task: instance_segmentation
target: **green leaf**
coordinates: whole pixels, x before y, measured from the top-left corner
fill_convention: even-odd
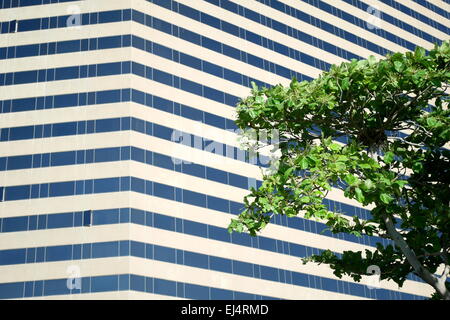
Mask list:
[[[403,67],[404,67],[403,63],[399,61],[395,61],[394,63],[394,67],[397,72],[399,72],[403,71]]]
[[[347,174],[344,179],[344,180],[348,185],[353,186],[360,180],[355,176],[351,174]]]
[[[362,185],[365,190],[370,190],[374,188],[375,186],[375,185],[372,180],[368,179],[364,181],[363,185]]]
[[[342,171],[346,170],[347,167],[345,163],[341,162],[335,162],[334,165],[337,171]]]
[[[380,199],[383,203],[388,204],[393,201],[393,198],[389,195],[385,193],[381,193],[380,195]]]
[[[371,165],[370,165],[366,163],[359,163],[358,166],[363,169],[370,169],[372,168]]]
[[[412,167],[413,171],[417,173],[421,172],[423,168],[423,164],[420,162],[415,162]]]
[[[258,92],[259,89],[258,88],[257,84],[253,81],[251,81],[251,85],[254,92],[254,93]]]
[[[341,150],[342,147],[340,147],[342,146],[336,143],[333,143],[329,145],[329,148],[333,151],[337,151]]]
[[[300,202],[303,203],[309,203],[311,199],[310,198],[309,196],[304,196],[300,198]]]
[[[368,60],[369,66],[373,66],[376,62],[376,57],[372,55],[371,54],[368,58]]]
[[[392,152],[386,152],[384,156],[384,157],[383,161],[388,164],[390,164],[394,159],[394,153]]]
[[[355,187],[355,190],[356,200],[361,203],[364,203],[365,199],[365,198],[363,194],[361,189],[357,187],[356,189]]]
[[[341,155],[340,154],[337,158],[337,161],[343,162],[347,162],[349,160],[347,156]]]
[[[415,52],[415,54],[414,52],[416,58],[420,59],[424,57],[426,52],[424,48],[418,46],[417,48],[416,46]]]
[[[303,157],[300,161],[299,166],[300,164],[300,168],[303,170],[306,170],[308,167],[308,161],[306,157]]]
[[[284,173],[284,177],[286,178],[289,177],[295,168],[293,167],[288,168]]]
[[[408,184],[408,181],[406,180],[398,180],[394,183],[397,185],[401,188],[407,184]]]
[[[347,90],[350,86],[350,79],[347,77],[343,79],[341,84],[341,88],[344,90]]]
[[[435,117],[427,117],[426,121],[428,126],[432,127],[430,128],[434,128],[438,126],[439,126],[440,123],[438,121]]]

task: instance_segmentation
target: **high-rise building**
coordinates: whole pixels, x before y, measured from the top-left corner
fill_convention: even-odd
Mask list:
[[[251,187],[261,184],[260,164],[247,159],[237,147],[233,110],[239,98],[249,95],[252,81],[260,85],[288,84],[293,75],[300,80],[311,80],[334,64],[354,58],[381,57],[389,52],[413,50],[418,45],[428,48],[449,38],[449,3],[441,0],[147,0],[0,0],[0,298],[93,298],[284,299],[423,299],[432,293],[432,288],[412,275],[400,290],[394,282],[353,282],[349,278],[337,279],[327,266],[303,265],[299,259],[327,248],[337,252],[368,249],[383,239],[319,233],[325,228],[322,223],[296,218],[278,217],[258,238],[227,232],[228,222],[241,211],[243,198]],[[367,218],[370,212],[336,192],[331,192],[326,204],[347,214]]]

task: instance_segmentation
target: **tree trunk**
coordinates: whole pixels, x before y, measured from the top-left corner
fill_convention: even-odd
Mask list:
[[[415,254],[410,248],[400,233],[396,230],[394,225],[390,216],[384,215],[383,217],[388,233],[391,237],[395,243],[401,250],[406,257],[408,261],[414,269],[418,276],[431,286],[442,296],[444,300],[450,300],[450,291],[447,289],[445,284],[448,273],[447,271],[448,265],[441,279],[432,274],[426,269],[422,265]]]

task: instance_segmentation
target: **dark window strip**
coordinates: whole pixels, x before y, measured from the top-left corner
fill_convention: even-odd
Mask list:
[[[214,101],[234,107],[239,102],[239,97],[227,93],[204,85],[187,79],[172,75],[172,74],[134,62],[128,61],[117,62],[98,64],[35,70],[7,73],[0,74],[0,86],[9,86],[13,85],[56,81],[97,77],[127,74],[132,74],[162,83],[203,97]]]
[[[352,282],[344,281],[287,270],[251,263],[168,247],[146,243],[125,240],[119,241],[88,243],[54,246],[5,250],[0,250],[0,260],[8,265],[39,262],[40,263],[60,261],[130,256],[182,265],[254,278],[306,287],[338,293],[338,286],[343,287],[348,286],[350,290],[347,294],[364,297],[376,298],[375,293],[381,294],[383,299],[387,299],[394,290],[382,289],[372,290],[366,289],[365,285]],[[401,297],[412,299],[424,297],[400,292]],[[26,260],[30,255],[30,261]]]
[[[62,3],[78,1],[85,1],[83,0],[2,0],[0,3],[0,9],[16,8],[23,7],[52,4],[58,3]]]
[[[223,67],[219,65],[202,60],[195,57],[148,40],[132,35],[118,36],[112,36],[97,38],[84,39],[64,41],[50,43],[32,44],[13,47],[6,47],[0,48],[0,60],[5,59],[58,54],[98,50],[127,47],[131,46],[135,48],[139,49],[204,72],[247,87],[251,88],[251,80],[261,87],[270,87],[270,84],[261,81]],[[50,52],[46,49],[52,47],[56,48]]]
[[[0,283],[0,299],[11,299],[61,295],[68,295],[101,292],[124,291],[136,291],[190,299],[213,300],[280,300],[277,298],[271,297],[237,291],[191,284],[191,283],[180,282],[157,278],[147,277],[131,274],[117,274],[113,275],[109,275],[86,277],[79,278],[81,289],[77,289],[78,284],[74,280],[72,281],[73,289],[68,289],[68,278],[45,280],[38,280],[22,282]]]

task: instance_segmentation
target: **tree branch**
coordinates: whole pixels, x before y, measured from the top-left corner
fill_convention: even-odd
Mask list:
[[[395,243],[401,250],[415,271],[417,275],[421,277],[424,281],[431,285],[445,300],[450,300],[450,292],[445,285],[445,281],[443,282],[424,268],[413,251],[411,249],[405,240],[401,235],[396,229],[393,223],[392,218],[388,214],[384,214],[382,218],[386,226],[387,231]],[[447,268],[444,269],[447,271]]]

